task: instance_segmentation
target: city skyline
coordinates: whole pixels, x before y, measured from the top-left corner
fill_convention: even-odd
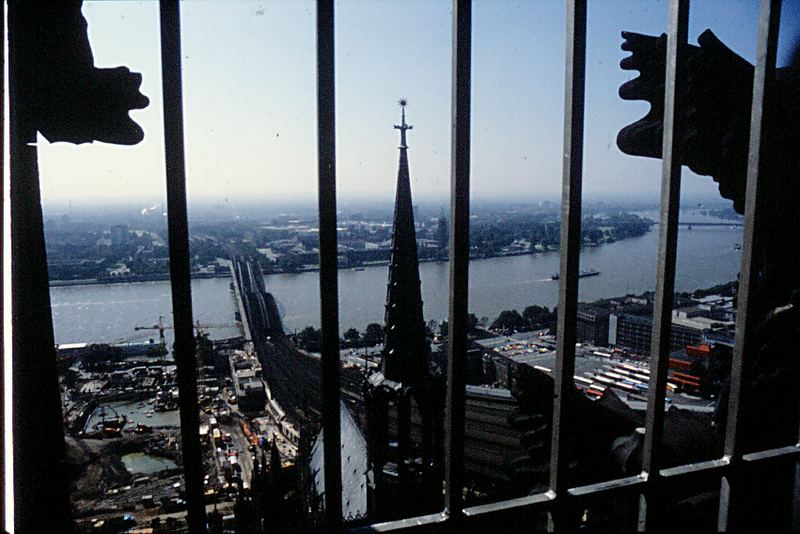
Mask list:
[[[312,2],[185,2],[183,6],[184,114],[186,125],[187,183],[190,203],[208,199],[312,199],[316,192],[316,116],[314,56],[314,7]],[[337,5],[337,155],[338,189],[341,198],[392,198],[396,138],[392,126],[400,118],[396,98],[409,97],[409,120],[418,126],[409,140],[415,198],[445,200],[449,197],[450,4],[443,2],[342,2]],[[473,123],[472,186],[474,198],[557,199],[560,190],[563,105],[564,7],[559,3],[476,2],[473,35]],[[38,139],[44,203],[94,199],[163,198],[163,154],[157,5],[149,3],[84,3],[96,65],[127,65],[143,74],[142,90],[152,101],[148,108],[131,114],[145,129],[145,140],[135,147],[54,144]],[[595,4],[589,8],[585,174],[586,198],[619,194],[656,198],[659,187],[661,161],[624,156],[615,146],[616,132],[645,113],[646,104],[624,102],[616,95],[619,85],[634,75],[619,69],[621,29],[657,35],[666,29],[666,3]],[[693,9],[690,24],[690,43],[708,26],[736,52],[752,62],[757,6],[748,2],[702,2]],[[797,4],[786,4],[778,62],[785,62],[800,17],[792,16]],[[712,179],[685,172],[684,194],[712,199],[717,189]]]

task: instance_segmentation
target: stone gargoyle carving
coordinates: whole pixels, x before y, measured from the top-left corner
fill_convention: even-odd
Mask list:
[[[761,226],[754,250],[755,287],[750,287],[757,327],[752,333],[754,353],[748,355],[752,373],[746,387],[749,408],[744,415],[746,450],[757,450],[787,444],[796,433],[797,409],[796,390],[786,384],[796,384],[800,368],[797,356],[797,343],[800,339],[800,255],[797,238],[800,228],[800,75],[796,47],[790,66],[775,69],[773,90],[765,102],[759,192],[763,200],[759,209]],[[681,138],[682,162],[698,174],[712,176],[724,198],[731,200],[739,214],[744,211],[753,89],[754,67],[720,42],[709,29],[698,37],[698,46],[687,45],[684,88],[686,130]],[[640,71],[640,76],[622,85],[618,93],[624,100],[647,100],[652,106],[647,116],[619,131],[617,142],[623,153],[660,158],[664,100],[666,34],[659,37],[623,32],[623,49],[632,53],[620,63],[622,69]],[[724,389],[717,408],[717,428],[726,421],[727,397]]]
[[[679,141],[682,154],[682,163],[698,174],[710,176],[718,183],[721,196],[732,201],[736,211],[742,214],[744,210],[752,99],[754,67],[723,44],[709,29],[698,37],[699,46],[686,45],[686,79],[682,86],[685,105],[685,128]],[[773,92],[764,106],[764,148],[761,156],[760,191],[763,201],[760,247],[756,260],[760,287],[755,288],[760,300],[760,315],[765,316],[774,308],[787,305],[790,297],[800,286],[800,249],[796,241],[800,226],[800,149],[800,67],[797,48],[790,66],[776,69]],[[638,77],[623,84],[618,91],[624,100],[643,100],[650,103],[651,109],[643,118],[623,128],[618,134],[617,143],[621,151],[629,155],[661,158],[663,127],[666,35],[654,36],[623,32],[622,49],[632,53],[620,62],[621,69],[640,71]]]
[[[150,101],[139,90],[142,80],[141,74],[132,72],[126,67],[96,68],[87,33],[87,23],[82,14],[80,1],[51,2],[44,0],[28,0],[19,3],[14,12],[13,30],[16,34],[13,41],[19,45],[13,52],[17,55],[16,64],[25,66],[12,74],[19,88],[19,99],[15,104],[29,127],[38,130],[49,142],[89,143],[95,141],[125,145],[137,144],[144,138],[143,129],[127,115],[131,110],[145,108]]]
[[[743,448],[746,452],[796,443],[798,410],[797,391],[800,369],[797,348],[800,337],[800,208],[799,184],[800,82],[797,52],[791,65],[776,71],[773,97],[765,103],[764,145],[759,185],[763,201],[761,212],[762,229],[755,257],[756,287],[750,287],[758,325],[752,333],[754,353],[747,356],[752,363],[744,385]],[[744,212],[754,67],[723,44],[709,29],[698,37],[699,46],[687,45],[683,89],[685,127],[679,139],[682,163],[698,174],[710,176],[718,183],[721,196],[732,201],[739,214]],[[579,485],[635,474],[642,469],[642,415],[632,411],[608,389],[599,401],[591,401],[575,390],[565,399],[576,419],[563,441],[570,459],[569,484]],[[641,75],[621,85],[618,95],[625,100],[645,100],[652,106],[644,117],[620,130],[616,144],[625,154],[655,158],[662,157],[666,37],[623,32],[622,49],[632,53],[621,61],[621,69],[638,71]],[[532,493],[546,488],[549,466],[553,385],[551,377],[522,366],[513,393],[519,404],[509,423],[522,432],[522,453],[509,461],[509,472],[517,487]],[[684,464],[721,456],[728,405],[728,386],[723,387],[714,416],[671,409],[665,417],[663,466]],[[760,472],[756,494],[749,496],[752,514],[745,514],[744,528],[758,524],[763,514],[784,529],[791,504],[792,470]],[[670,525],[715,528],[718,482],[708,486],[686,487],[667,497]],[[636,502],[618,501],[605,510],[594,510],[594,515],[616,518],[612,525],[635,528]]]
[[[709,29],[698,37],[698,46],[686,45],[686,81],[682,84],[685,103],[685,130],[680,141],[684,164],[698,174],[710,176],[719,184],[720,194],[733,202],[736,210],[743,214],[749,137],[754,67],[723,44]],[[632,53],[620,62],[621,69],[639,71],[639,76],[623,84],[618,91],[623,100],[643,100],[650,103],[651,109],[642,119],[621,129],[617,138],[618,148],[628,155],[661,158],[664,104],[666,35],[652,36],[624,31],[622,49]],[[769,145],[780,147],[797,138],[800,94],[796,67],[786,67],[776,71],[775,96],[769,103],[766,132],[770,134]],[[797,151],[788,152],[781,148],[768,165],[778,170],[782,167],[797,168]]]

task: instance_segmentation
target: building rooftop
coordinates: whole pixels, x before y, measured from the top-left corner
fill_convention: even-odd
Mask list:
[[[677,317],[673,316],[672,321],[672,325],[678,325],[699,330],[713,329],[717,329],[721,327],[734,327],[735,323],[731,321],[725,321],[704,317],[693,317],[689,318],[683,317]]]
[[[367,516],[367,486],[373,483],[372,473],[369,469],[367,459],[367,444],[364,436],[344,403],[340,401],[341,447],[342,491],[342,514],[344,518],[357,518]],[[312,448],[309,466],[313,477],[314,485],[319,496],[323,496],[325,491],[324,468],[324,429],[319,434]]]

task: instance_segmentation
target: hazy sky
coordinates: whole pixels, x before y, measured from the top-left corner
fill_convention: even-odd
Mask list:
[[[279,198],[316,195],[315,7],[312,1],[191,1],[182,2],[187,169],[190,201],[206,197],[225,199]],[[374,195],[391,200],[396,175],[398,134],[391,126],[399,120],[398,97],[409,98],[408,121],[416,127],[409,134],[411,172],[415,198],[447,198],[449,191],[451,36],[450,1],[349,1],[336,3],[337,147],[339,190],[343,197]],[[528,1],[476,0],[473,15],[473,196],[534,199],[559,194],[563,119],[565,8],[562,1]],[[135,147],[53,144],[39,138],[42,189],[45,203],[84,198],[164,198],[164,178],[158,10],[157,2],[84,2],[96,66],[126,65],[144,75],[142,90],[152,101],[148,108],[131,114],[145,129],[145,140]],[[667,31],[667,2],[594,0],[589,7],[585,194],[658,194],[660,162],[622,155],[614,142],[618,130],[646,113],[647,103],[622,101],[617,94],[618,86],[635,75],[619,69],[621,29],[653,34]],[[708,0],[691,3],[690,42],[708,27],[735,51],[752,62],[755,43],[758,1]],[[798,35],[800,1],[786,1],[784,9],[780,61],[786,61],[789,35]],[[695,195],[716,195],[713,180],[684,172],[684,192]]]

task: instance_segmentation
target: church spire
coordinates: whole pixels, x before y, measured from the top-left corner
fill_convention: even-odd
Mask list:
[[[406,124],[405,111],[407,100],[401,98],[402,123],[394,126],[401,134],[400,151],[394,216],[392,245],[387,292],[385,324],[386,329],[381,371],[387,379],[398,382],[411,383],[426,373],[429,348],[425,333],[416,240],[407,151],[406,132],[413,127]]]

